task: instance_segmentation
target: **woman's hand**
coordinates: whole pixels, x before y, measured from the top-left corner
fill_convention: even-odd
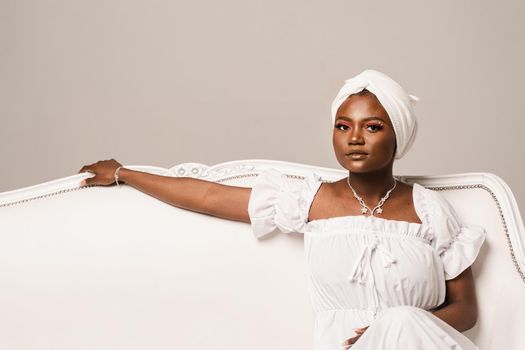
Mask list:
[[[357,335],[351,338],[350,338],[343,342],[343,349],[345,350],[350,348],[360,337],[366,330],[368,327],[369,326],[362,328],[355,328],[354,330]]]
[[[78,173],[85,172],[89,172],[95,174],[95,177],[88,178],[81,182],[81,186],[88,185],[102,185],[107,186],[115,183],[115,172],[118,167],[123,165],[114,159],[100,161],[89,165],[82,166]]]

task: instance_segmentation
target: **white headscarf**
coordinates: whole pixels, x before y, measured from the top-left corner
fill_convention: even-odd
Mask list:
[[[417,131],[417,122],[413,107],[414,103],[420,99],[415,96],[408,95],[400,85],[388,76],[380,72],[373,70],[366,70],[352,78],[346,80],[333,102],[331,107],[332,117],[332,122],[335,123],[336,114],[338,109],[345,100],[351,95],[366,89],[375,95],[388,114],[392,123],[396,137],[397,146],[395,159],[402,158],[413,144]]]

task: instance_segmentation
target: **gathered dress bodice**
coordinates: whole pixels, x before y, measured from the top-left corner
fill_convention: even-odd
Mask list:
[[[446,280],[455,278],[474,261],[485,238],[485,232],[481,227],[462,223],[453,208],[441,195],[418,184],[413,185],[413,203],[421,223],[393,220],[372,216],[344,216],[308,221],[309,210],[322,182],[321,178],[313,171],[300,181],[291,179],[276,169],[268,169],[260,173],[258,180],[252,188],[248,209],[252,228],[257,238],[275,231],[304,234],[304,250],[309,272],[309,285],[312,304],[316,315],[315,321],[314,350],[340,349],[342,341],[354,336],[354,328],[371,326],[387,310],[402,306],[409,306],[427,312],[442,304],[446,295]],[[451,330],[444,332],[450,339]],[[454,337],[462,336],[457,330]]]

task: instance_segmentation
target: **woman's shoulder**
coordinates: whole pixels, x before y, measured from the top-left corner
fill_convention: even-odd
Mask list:
[[[421,224],[423,222],[420,214],[418,210],[418,206],[416,200],[416,195],[419,190],[418,185],[399,181],[396,187],[398,193],[391,198],[390,208],[395,220],[404,221]]]
[[[318,190],[312,198],[312,202],[309,209],[307,222],[315,220],[324,219],[331,215],[331,210],[335,207],[339,207],[336,204],[339,199],[338,194],[336,187],[337,186],[336,182],[324,182],[319,185]]]
[[[434,232],[440,231],[446,227],[446,229],[452,232],[457,231],[461,225],[461,221],[453,205],[448,201],[444,195],[437,190],[432,189],[419,184],[414,184],[414,197],[416,208],[424,223],[431,227]]]
[[[290,174],[279,169],[272,168],[268,168],[259,172],[258,177],[253,184],[248,207],[248,211],[256,236],[262,236],[277,229],[283,232],[303,232],[307,217],[309,207],[314,196],[322,183],[321,178],[314,172],[304,172],[300,175]]]
[[[438,191],[431,188],[428,188],[418,183],[413,183],[414,191],[414,201],[417,207],[427,216],[433,216],[437,215],[441,216],[445,215],[449,215],[453,213],[453,208],[444,196]]]

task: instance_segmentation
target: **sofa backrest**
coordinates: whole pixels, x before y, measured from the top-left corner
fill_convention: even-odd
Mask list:
[[[308,292],[302,235],[281,234],[260,240],[255,239],[248,224],[226,220],[174,207],[127,186],[93,186],[78,188],[79,182],[91,174],[78,174],[42,184],[0,194],[0,348],[5,349],[248,349],[311,349],[313,341],[313,313]],[[506,183],[488,172],[439,176],[402,176],[402,181],[415,182],[442,192],[464,220],[484,226],[488,233],[486,243],[473,266],[480,309],[479,319],[475,327],[465,333],[482,349],[521,349],[525,344],[525,337],[520,328],[520,317],[525,311],[525,258],[524,229],[514,198]],[[344,171],[286,162],[261,160],[239,160],[209,167],[199,163],[183,163],[168,169],[144,166],[127,166],[134,169],[169,176],[193,176],[230,185],[250,187],[262,169],[272,167],[295,176],[298,182],[306,171],[314,171],[328,182],[347,176]]]

